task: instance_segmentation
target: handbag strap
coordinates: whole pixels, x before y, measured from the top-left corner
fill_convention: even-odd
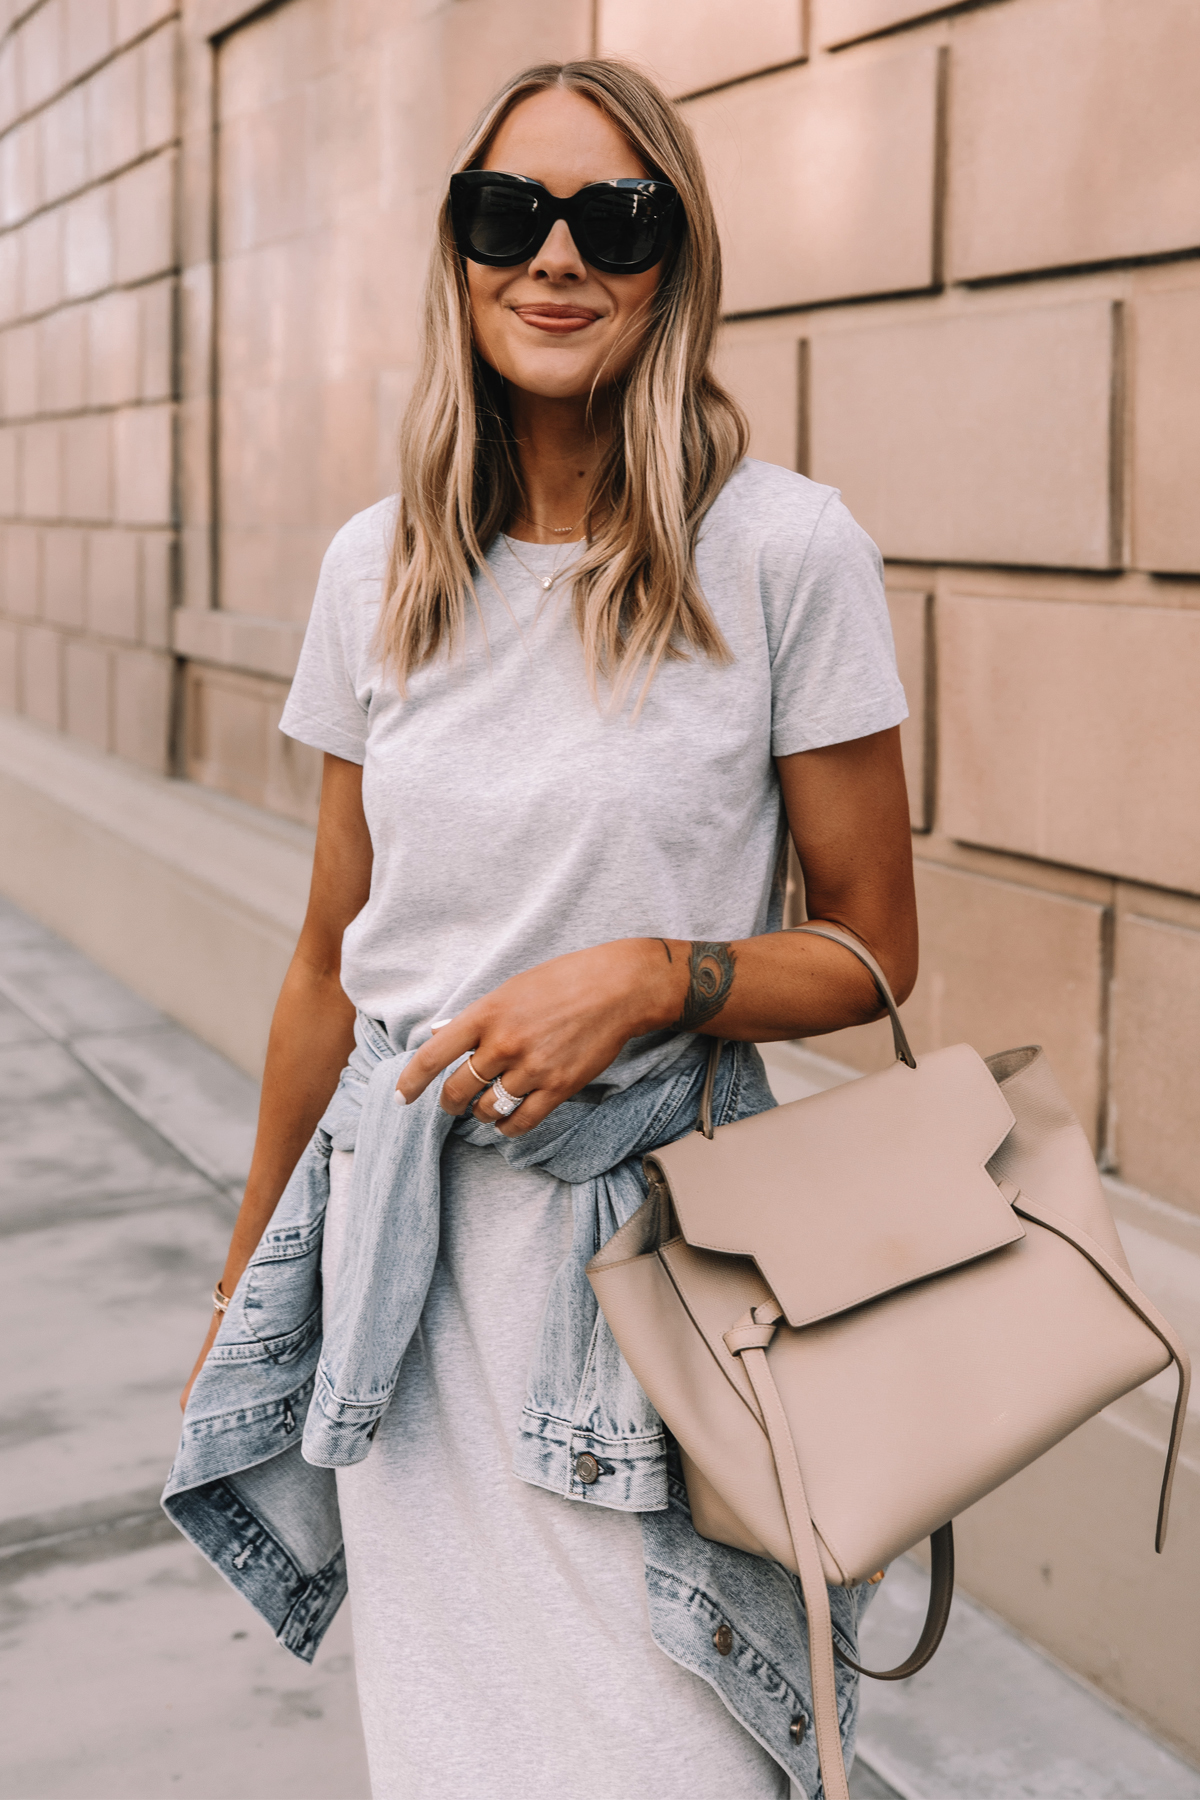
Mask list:
[[[896,1058],[915,1070],[916,1059],[909,1045],[896,1003],[886,976],[876,959],[856,938],[839,928],[822,923],[807,923],[788,929],[821,937],[841,945],[852,953],[866,967],[873,977],[878,993],[886,1008],[891,1021]]]
[[[760,1408],[771,1446],[801,1585],[807,1621],[814,1726],[825,1800],[850,1800],[842,1748],[837,1699],[831,1614],[825,1577],[790,1428],[765,1354],[779,1315],[774,1306],[760,1306],[734,1329],[742,1340],[735,1353],[740,1355]]]
[[[856,1662],[834,1645],[834,1653],[838,1660],[861,1675],[880,1681],[896,1681],[906,1679],[920,1671],[932,1658],[940,1644],[949,1620],[955,1582],[953,1527],[950,1521],[930,1535],[931,1560],[929,1597],[926,1615],[918,1641],[910,1655],[901,1663],[886,1671],[870,1669]]]
[[[895,1000],[884,972],[874,957],[853,937],[837,928],[823,924],[806,924],[788,929],[822,937],[839,944],[851,951],[873,976],[877,989],[891,1020],[896,1058],[915,1070],[917,1065],[903,1026]],[[726,1040],[714,1039],[711,1046],[701,1097],[697,1127],[710,1140],[713,1136],[712,1102],[719,1060]]]
[[[1182,1339],[1139,1289],[1128,1274],[1092,1237],[1056,1211],[1037,1202],[1004,1180],[998,1184],[1015,1211],[1067,1241],[1085,1257],[1122,1297],[1161,1341],[1174,1363],[1178,1376],[1177,1393],[1170,1432],[1156,1524],[1155,1549],[1161,1554],[1166,1542],[1172,1488],[1180,1451],[1190,1388],[1190,1358]]]
[[[727,1041],[719,1038],[713,1040],[710,1046],[705,1077],[701,1093],[699,1112],[695,1129],[701,1130],[706,1138],[711,1140],[714,1136],[713,1115],[713,1099],[716,1077],[722,1052]]]
[[[760,1409],[772,1451],[805,1604],[816,1741],[826,1800],[850,1800],[843,1757],[834,1666],[835,1657],[858,1673],[882,1680],[901,1680],[919,1671],[936,1652],[948,1620],[954,1585],[953,1534],[949,1522],[932,1535],[933,1562],[929,1606],[917,1647],[903,1663],[888,1671],[868,1670],[840,1651],[834,1643],[827,1585],[791,1430],[765,1353],[782,1313],[773,1302],[756,1308],[726,1335],[726,1344],[742,1361]]]

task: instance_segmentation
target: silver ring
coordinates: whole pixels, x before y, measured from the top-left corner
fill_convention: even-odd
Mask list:
[[[482,1077],[479,1072],[475,1067],[472,1060],[472,1055],[468,1054],[465,1062],[465,1066],[479,1085],[480,1089],[490,1086],[491,1082],[487,1079]]]
[[[491,1082],[495,1111],[502,1117],[507,1117],[517,1110],[525,1097],[512,1095],[504,1087],[501,1080],[498,1076]]]

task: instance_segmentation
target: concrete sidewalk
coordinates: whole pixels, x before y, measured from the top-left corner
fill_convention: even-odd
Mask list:
[[[207,1294],[221,1265],[252,1143],[257,1097],[254,1083],[17,910],[0,903],[0,1229],[5,1235],[5,1395],[0,1423],[0,1593],[3,1603],[1,1796],[6,1800],[275,1800],[366,1800],[369,1790],[354,1693],[348,1611],[338,1615],[314,1670],[295,1661],[168,1522],[157,1504],[179,1427],[177,1397],[207,1325]]]
[[[355,1700],[348,1607],[340,1613],[312,1670],[275,1646],[264,1626],[170,1527],[157,1505],[178,1428],[177,1396],[207,1322],[207,1295],[221,1263],[252,1141],[257,1094],[252,1082],[33,921],[0,901],[0,1226],[5,1242],[6,1392],[0,1422],[0,1584],[3,1630],[1,1800],[367,1800],[369,1791]],[[959,1599],[942,1655],[912,1683],[867,1687],[862,1756],[850,1784],[857,1800],[950,1800],[1027,1795],[1069,1800],[1200,1800],[1200,1776],[971,1603]],[[872,1611],[865,1657],[883,1664],[909,1648],[922,1599],[920,1573],[903,1563],[893,1568]],[[772,1074],[784,1098],[823,1078],[813,1063],[776,1053]]]

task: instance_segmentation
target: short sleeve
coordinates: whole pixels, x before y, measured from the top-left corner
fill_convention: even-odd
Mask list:
[[[368,723],[369,691],[363,690],[363,635],[361,578],[346,553],[341,532],[326,552],[292,687],[280,720],[280,730],[296,740],[360,765],[364,762]]]
[[[834,492],[825,505],[810,538],[794,590],[768,624],[772,641],[772,754],[784,756],[862,737],[899,724],[909,713],[898,676],[879,551]]]

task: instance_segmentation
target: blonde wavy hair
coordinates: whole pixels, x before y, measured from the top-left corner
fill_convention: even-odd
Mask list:
[[[616,421],[587,500],[587,542],[574,577],[573,604],[593,693],[601,676],[612,681],[618,702],[638,669],[644,670],[643,695],[662,659],[697,653],[728,662],[730,654],[699,587],[693,555],[702,519],[747,450],[745,415],[712,375],[710,362],[719,315],[721,275],[719,238],[701,160],[691,132],[678,111],[644,73],[617,61],[592,60],[534,65],[509,80],[484,109],[453,162],[455,171],[480,166],[500,125],[523,99],[551,88],[565,88],[592,102],[622,131],[652,174],[675,185],[685,224],[662,269],[640,351],[616,384]],[[441,649],[453,650],[465,626],[465,605],[493,537],[526,505],[502,379],[475,350],[466,273],[454,242],[448,197],[441,209],[424,299],[418,379],[400,429],[398,512],[376,644],[399,684]]]

